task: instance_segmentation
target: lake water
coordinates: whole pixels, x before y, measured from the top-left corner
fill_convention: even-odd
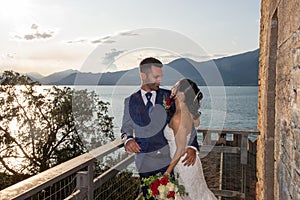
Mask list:
[[[257,130],[257,113],[258,87],[245,87],[227,86],[225,87],[199,87],[204,95],[201,105],[201,110],[202,114],[200,118],[201,122],[200,128],[223,129],[246,129]],[[117,138],[120,138],[120,130],[122,119],[124,99],[134,92],[138,90],[140,86],[72,86],[76,89],[83,89],[94,90],[99,95],[101,99],[110,103],[109,110],[109,114],[114,117],[113,123],[114,125],[114,131]],[[171,87],[166,86],[165,88],[170,89]]]
[[[204,95],[201,110],[202,114],[200,118],[201,122],[200,128],[223,129],[257,129],[257,99],[258,87],[200,87],[200,88]],[[122,121],[124,99],[134,92],[138,90],[140,86],[71,86],[75,89],[86,89],[95,91],[100,97],[101,100],[106,101],[110,103],[109,110],[109,114],[114,117],[113,123],[114,127],[114,131],[116,138],[120,138],[120,129]],[[38,89],[42,92],[43,89],[51,87],[52,86],[43,86]],[[15,158],[12,162],[18,166],[18,164]],[[201,135],[199,135],[198,140],[201,141]],[[255,136],[250,137],[250,139],[255,139]],[[172,87],[164,87],[169,89]]]

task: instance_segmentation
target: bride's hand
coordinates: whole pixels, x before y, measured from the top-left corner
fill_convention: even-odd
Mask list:
[[[164,176],[169,177],[170,175],[170,173],[166,171],[164,174]]]

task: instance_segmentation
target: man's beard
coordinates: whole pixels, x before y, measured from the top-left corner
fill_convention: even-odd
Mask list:
[[[160,84],[158,83],[151,83],[147,84],[149,89],[152,90],[157,91],[159,88]]]

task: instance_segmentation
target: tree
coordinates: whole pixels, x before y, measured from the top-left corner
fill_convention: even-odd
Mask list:
[[[33,175],[72,158],[84,153],[88,150],[96,147],[115,139],[113,133],[112,117],[108,116],[108,103],[102,102],[94,92],[90,92],[86,90],[75,90],[68,87],[60,88],[54,86],[45,89],[38,83],[25,76],[12,71],[5,71],[0,77],[0,101],[1,105],[0,110],[0,162],[6,173],[19,176],[26,174]]]

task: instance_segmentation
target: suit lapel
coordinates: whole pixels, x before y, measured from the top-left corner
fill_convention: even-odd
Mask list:
[[[162,99],[163,101],[163,95],[161,90],[160,89],[155,92],[157,93],[156,96],[155,104],[159,104],[162,105],[163,104]]]

